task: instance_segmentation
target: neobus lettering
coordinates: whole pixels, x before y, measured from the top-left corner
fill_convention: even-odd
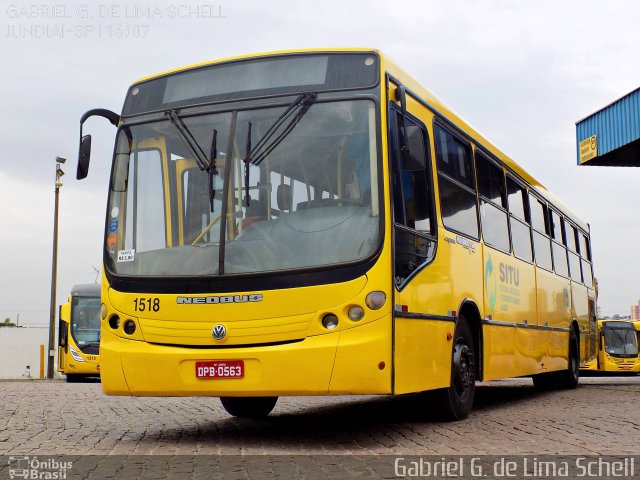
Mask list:
[[[177,304],[219,304],[255,302],[260,302],[263,298],[263,294],[251,294],[247,295],[223,296],[193,297],[176,297]]]

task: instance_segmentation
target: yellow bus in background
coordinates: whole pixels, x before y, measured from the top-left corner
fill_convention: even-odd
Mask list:
[[[584,371],[614,373],[640,373],[640,356],[639,352],[640,338],[640,321],[606,320],[597,320],[598,356],[582,367]]]
[[[91,376],[98,376],[100,372],[99,346],[100,342],[100,294],[101,286],[97,284],[80,284],[74,286],[69,294],[68,301],[59,307],[58,371],[66,375],[67,382],[79,381]]]
[[[83,114],[77,179],[87,176],[92,137],[82,134],[82,125],[90,116],[102,116],[118,127],[105,222],[101,357],[103,391],[110,395],[163,396],[219,396],[226,411],[242,418],[267,415],[282,395],[400,394],[432,391],[445,417],[464,419],[472,408],[476,381],[531,376],[539,388],[576,388],[580,362],[596,357],[595,298],[589,227],[537,181],[379,51],[362,48],[279,52],[230,58],[186,67],[145,78],[130,86],[121,115],[101,108]]]

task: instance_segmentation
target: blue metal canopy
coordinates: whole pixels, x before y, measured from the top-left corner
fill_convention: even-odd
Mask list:
[[[640,166],[640,87],[607,106],[576,123],[577,161],[579,165],[620,166]]]

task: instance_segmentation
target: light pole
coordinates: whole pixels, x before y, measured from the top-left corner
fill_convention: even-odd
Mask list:
[[[49,334],[48,351],[48,360],[47,379],[53,379],[54,375],[54,363],[55,353],[54,349],[55,337],[55,317],[56,295],[57,263],[58,224],[59,189],[62,185],[61,178],[64,174],[61,165],[65,163],[66,159],[62,157],[56,157],[56,170],[55,193],[54,220],[53,243],[52,266],[51,293]]]

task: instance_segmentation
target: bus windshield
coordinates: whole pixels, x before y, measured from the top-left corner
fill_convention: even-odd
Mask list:
[[[374,254],[380,243],[378,163],[375,104],[369,100],[316,101],[315,96],[302,107],[298,105],[283,122],[282,117],[290,105],[191,116],[169,110],[164,120],[121,128],[118,135],[111,182],[106,244],[108,268],[112,273],[129,276],[195,276],[226,275],[301,269],[342,264],[366,259]]]
[[[71,321],[71,332],[74,339],[78,346],[82,346],[99,342],[100,334],[100,297],[74,297],[72,302]]]
[[[609,327],[604,330],[605,338],[605,348],[606,352],[614,356],[638,356],[638,347],[636,335],[633,326],[629,328],[613,328]]]

